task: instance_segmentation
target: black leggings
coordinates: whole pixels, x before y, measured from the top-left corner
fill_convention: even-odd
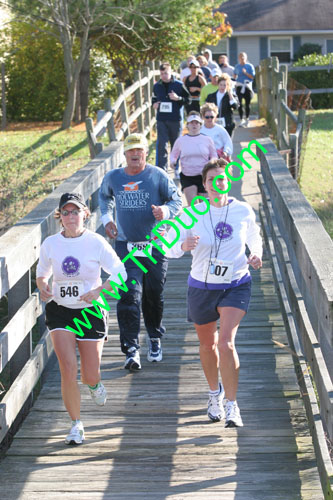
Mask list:
[[[250,110],[251,92],[248,88],[245,88],[245,93],[241,93],[242,86],[237,86],[236,88],[236,92],[239,102],[239,115],[242,120],[243,116],[243,110],[242,101],[244,98],[245,102],[245,108],[246,118],[248,119],[250,114]]]

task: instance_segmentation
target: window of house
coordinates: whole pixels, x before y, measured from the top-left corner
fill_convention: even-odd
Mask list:
[[[333,51],[333,39],[327,39],[326,42],[327,49],[327,53],[332,53]]]
[[[291,38],[269,38],[269,53],[270,57],[274,57],[274,56],[278,57],[280,63],[290,63],[292,58],[291,53],[292,44],[291,43]]]

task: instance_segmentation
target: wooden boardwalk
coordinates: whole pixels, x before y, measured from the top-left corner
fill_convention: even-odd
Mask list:
[[[162,363],[152,364],[147,362],[143,327],[141,337],[142,372],[131,374],[123,369],[124,357],[119,350],[118,329],[113,308],[110,323],[110,337],[103,354],[102,377],[108,391],[108,400],[105,407],[97,408],[91,400],[87,388],[82,386],[82,417],[87,438],[83,446],[67,447],[63,441],[71,424],[61,400],[59,371],[56,362],[51,368],[39,397],[0,464],[0,500],[129,500],[136,499],[159,500],[167,499],[178,500],[323,500],[312,442],[294,368],[269,262],[265,260],[262,270],[253,273],[253,292],[250,310],[241,324],[237,337],[241,366],[238,400],[245,426],[240,429],[225,429],[223,423],[212,424],[207,417],[207,385],[200,367],[197,338],[192,324],[186,322],[186,286],[190,257],[170,261],[166,288],[164,321],[167,331],[163,341],[164,358]],[[233,184],[232,194],[241,200],[246,200],[257,210],[260,195],[256,182],[256,166],[246,172],[243,180]],[[257,134],[258,130],[237,128],[234,141],[236,155]]]
[[[109,394],[107,405],[101,409],[94,406],[86,388],[82,386],[82,417],[86,433],[86,443],[80,447],[66,446],[63,441],[70,424],[61,400],[59,371],[55,362],[38,399],[17,435],[4,460],[0,464],[1,500],[73,499],[78,500],[110,499],[129,500],[135,498],[157,500],[163,499],[276,500],[318,500],[323,498],[306,417],[294,372],[292,357],[285,345],[287,340],[269,265],[266,260],[261,271],[254,273],[254,288],[250,311],[241,324],[237,338],[241,364],[239,402],[245,426],[241,429],[225,429],[222,423],[211,424],[206,416],[207,386],[200,367],[197,338],[192,324],[186,322],[186,283],[190,258],[170,261],[166,290],[165,315],[164,361],[157,364],[147,363],[143,328],[141,336],[143,370],[132,375],[123,369],[123,357],[119,349],[115,314],[111,318],[111,336],[103,355],[103,379]]]

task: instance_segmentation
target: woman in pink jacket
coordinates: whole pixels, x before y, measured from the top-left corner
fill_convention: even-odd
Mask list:
[[[195,111],[191,111],[187,118],[187,125],[188,133],[178,138],[175,143],[171,151],[170,162],[174,168],[179,157],[180,158],[181,168],[180,179],[182,191],[184,192],[188,205],[190,205],[193,198],[195,198],[198,194],[205,195],[205,189],[202,183],[202,177],[201,173],[204,166],[208,161],[214,158],[218,158],[217,152],[213,141],[211,138],[200,133],[202,121],[199,113]]]

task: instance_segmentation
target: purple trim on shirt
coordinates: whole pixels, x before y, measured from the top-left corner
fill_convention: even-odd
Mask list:
[[[189,274],[188,281],[188,286],[201,289],[216,290],[226,289],[233,288],[240,285],[251,281],[252,279],[250,274],[249,272],[243,276],[239,279],[238,280],[234,280],[230,283],[216,284],[206,283],[195,279],[190,275]]]

